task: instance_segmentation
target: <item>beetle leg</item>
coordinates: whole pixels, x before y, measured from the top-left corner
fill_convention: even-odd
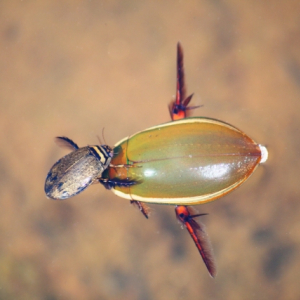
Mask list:
[[[117,178],[113,180],[101,178],[96,179],[102,184],[103,184],[106,189],[110,189],[109,190],[118,186],[119,187],[128,187],[132,185],[139,184],[140,182],[140,181],[129,179],[117,179]]]
[[[132,204],[140,210],[144,216],[148,219],[150,211],[150,209],[145,203],[138,201],[134,200],[131,200],[130,203]]]
[[[169,109],[172,120],[177,120],[186,118],[187,114],[187,110],[195,109],[201,106],[193,106],[188,107],[189,104],[192,98],[193,94],[187,97],[185,96],[186,94],[185,78],[184,73],[183,50],[180,43],[178,43],[177,46],[177,77],[176,92],[176,96],[175,101],[170,104]]]
[[[112,180],[101,178],[99,178],[98,181],[102,184],[103,184],[105,188],[110,190],[111,189],[117,187],[115,186],[120,186],[127,187],[136,184],[140,183],[139,181],[127,179],[128,180],[120,180],[116,179]],[[133,200],[131,200],[130,203],[137,207],[148,220],[149,212],[150,214],[150,209],[146,204],[139,201]]]
[[[74,151],[72,150],[76,150],[79,149],[78,145],[70,139],[66,137],[57,137],[56,136],[55,141],[58,146],[68,148],[68,149]]]
[[[193,218],[207,214],[193,214],[193,211],[191,207],[183,206],[176,206],[175,211],[177,217],[180,222],[185,226],[192,238],[211,276],[215,278],[216,272],[216,265],[212,249],[207,233],[206,233],[204,225],[198,221]]]

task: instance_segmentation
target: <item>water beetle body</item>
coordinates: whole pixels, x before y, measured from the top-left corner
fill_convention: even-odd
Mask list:
[[[187,118],[152,127],[122,140],[115,145],[113,157],[111,163],[115,165],[123,164],[136,166],[131,168],[107,168],[101,176],[110,180],[131,178],[138,179],[141,183],[126,187],[116,186],[112,190],[120,197],[159,204],[191,205],[205,203],[216,199],[230,192],[246,180],[253,172],[262,159],[261,147],[241,131],[226,123],[213,119],[199,118]]]

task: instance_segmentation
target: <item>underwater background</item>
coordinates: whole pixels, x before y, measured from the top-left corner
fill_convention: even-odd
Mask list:
[[[300,182],[300,3],[296,1],[222,1],[218,0],[156,1],[133,1],[25,0],[0,2],[0,250],[0,299],[120,299],[124,300],[177,299],[273,299],[300,300]],[[175,94],[176,72],[176,45],[179,40],[184,48],[187,94],[195,93],[191,104],[204,106],[192,112],[192,116],[205,116],[225,121],[239,128],[256,141],[268,147],[269,160],[258,168],[248,181],[232,193],[214,202],[195,207],[199,212],[210,214],[201,219],[209,234],[217,261],[218,273],[214,280],[210,277],[192,240],[175,218],[174,206],[151,205],[152,214],[148,220],[126,200],[119,198],[100,185],[93,185],[76,197],[63,201],[48,200],[43,192],[46,175],[53,163],[69,152],[54,144],[54,136],[68,136],[81,146],[97,144],[103,128],[106,142],[112,146],[121,139],[136,132],[170,120],[168,106]]]

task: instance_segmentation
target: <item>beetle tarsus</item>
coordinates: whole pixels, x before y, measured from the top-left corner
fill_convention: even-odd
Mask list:
[[[176,206],[175,211],[177,217],[180,222],[185,226],[193,240],[207,268],[211,276],[214,277],[216,276],[216,265],[212,249],[207,233],[206,233],[204,225],[198,221],[194,220],[194,218],[207,214],[195,214],[194,210],[191,207],[179,205],[180,206]]]
[[[133,200],[131,200],[130,203],[132,204],[140,210],[144,216],[148,219],[150,212],[150,208],[144,203],[139,201]]]
[[[73,151],[74,150],[75,150],[79,149],[78,145],[70,139],[66,137],[57,137],[56,136],[55,141],[58,146],[67,148]]]
[[[186,94],[185,77],[184,70],[183,51],[181,46],[179,42],[177,45],[177,73],[176,92],[175,101],[172,102],[169,107],[170,114],[172,121],[176,120],[183,119],[187,117],[187,110],[195,109],[201,106],[197,106],[189,107],[188,106],[193,96],[193,94],[187,97],[185,96]]]

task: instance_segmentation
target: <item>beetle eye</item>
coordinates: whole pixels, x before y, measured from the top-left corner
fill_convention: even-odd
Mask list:
[[[109,157],[113,157],[114,156],[114,152],[110,147],[108,150],[107,148],[107,153]]]
[[[103,149],[105,149],[105,150],[107,153],[109,157],[113,157],[114,153],[113,149],[110,147],[106,145],[102,145]]]

